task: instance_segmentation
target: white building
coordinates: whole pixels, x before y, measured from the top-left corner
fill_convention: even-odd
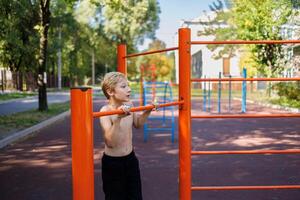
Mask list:
[[[208,49],[206,45],[192,45],[191,49],[192,61],[192,69],[191,74],[192,78],[218,78],[220,72],[222,77],[227,77],[230,75],[233,77],[241,77],[242,73],[240,69],[247,66],[239,66],[241,54],[241,52],[235,52],[235,56],[230,58],[230,57],[225,55],[220,59],[214,59],[214,55],[215,55],[217,51],[213,52]],[[189,21],[182,20],[180,27],[182,28],[186,27],[191,29],[191,41],[213,41],[215,36],[204,36],[199,33],[204,30],[206,22],[208,22],[208,18],[212,19],[216,16],[214,12],[210,12],[208,13],[204,13],[199,17]],[[285,49],[286,53],[286,59],[291,62],[285,66],[284,74],[281,74],[285,77],[291,77],[300,76],[300,47],[298,44],[294,45],[290,44],[292,45],[287,45]],[[282,30],[281,32],[283,39],[288,40],[299,40],[300,30],[300,16],[297,19],[289,23],[282,26]],[[175,51],[175,57],[176,61],[175,64],[176,70],[178,73],[178,51]],[[175,43],[178,47],[178,33],[176,33],[176,37]],[[226,27],[226,24],[217,24],[218,27],[222,26]],[[178,83],[179,78],[176,72],[176,82]]]
[[[192,78],[215,78],[219,77],[220,72],[222,77],[227,77],[230,75],[233,77],[240,77],[239,58],[239,53],[237,52],[235,57],[230,57],[225,55],[220,59],[214,59],[215,52],[213,52],[207,48],[207,45],[192,45],[191,49],[192,61],[192,73],[191,71]],[[181,28],[186,27],[191,29],[191,41],[213,41],[215,36],[205,36],[200,34],[201,31],[203,31],[206,25],[204,24],[208,17],[203,13],[201,16],[190,21],[182,21]],[[176,67],[176,71],[178,71],[178,51],[175,52],[175,57],[177,61],[175,65]],[[214,17],[214,12],[209,13],[210,17]],[[178,83],[178,73],[176,73],[176,80]],[[176,41],[176,45],[178,46],[178,41]],[[227,26],[221,24],[220,26]],[[201,21],[201,24],[198,22]],[[175,36],[178,38],[178,35]]]

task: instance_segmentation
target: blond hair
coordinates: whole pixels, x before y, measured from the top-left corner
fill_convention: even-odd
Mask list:
[[[107,92],[108,90],[113,91],[115,88],[118,82],[120,82],[120,80],[127,80],[124,74],[119,72],[108,72],[104,77],[102,83],[102,90],[107,99],[111,98]]]

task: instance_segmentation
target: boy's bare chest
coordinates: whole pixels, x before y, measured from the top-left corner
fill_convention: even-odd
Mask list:
[[[120,121],[120,128],[121,130],[125,130],[132,129],[133,121],[133,115],[131,114],[125,117],[122,117]],[[112,124],[114,120],[114,117],[112,117],[111,120]]]

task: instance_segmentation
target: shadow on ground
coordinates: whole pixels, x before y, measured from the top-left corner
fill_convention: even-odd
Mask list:
[[[35,200],[72,199],[71,152],[70,142],[71,138],[70,131],[70,119],[69,117],[42,130],[36,135],[4,149],[0,149],[0,192],[2,200]],[[300,148],[300,124],[297,118],[283,119],[228,119],[192,120],[192,150],[239,150],[268,149],[289,149]],[[300,185],[300,159],[299,155],[236,155],[192,156],[192,184],[196,186],[252,185]],[[147,143],[143,143],[143,130],[134,130],[134,141],[136,153],[140,160],[142,176],[144,200],[171,200],[178,199],[178,145],[177,141],[173,144],[169,133],[151,134]],[[299,200],[300,190],[272,190],[262,191],[258,190],[248,191],[198,191],[192,192],[193,199],[218,200],[266,200]],[[101,175],[101,165],[100,161],[103,150],[103,142],[100,127],[96,118],[94,125],[95,145],[95,200],[104,199],[102,190]],[[95,101],[94,111],[98,111],[103,101]]]

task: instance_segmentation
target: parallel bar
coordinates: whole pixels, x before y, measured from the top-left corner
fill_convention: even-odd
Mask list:
[[[195,115],[190,117],[193,118],[281,118],[285,117],[292,118],[296,118],[300,117],[300,114],[286,114],[282,113],[284,114],[237,114],[219,115]]]
[[[298,154],[300,153],[300,149],[288,149],[286,150],[249,150],[231,151],[191,151],[191,154],[194,155],[219,155],[236,154]]]
[[[124,112],[121,110],[111,110],[113,111],[97,112],[93,112],[93,116],[94,118],[104,116],[119,114],[123,114]],[[153,105],[146,105],[148,106],[144,106],[134,107],[130,109],[130,112],[134,112],[146,110],[150,110],[155,108],[155,106]],[[178,102],[174,102],[163,104],[157,105],[157,108],[165,107],[170,106],[180,105],[184,103],[184,101],[176,101]]]
[[[197,82],[214,81],[300,81],[300,77],[295,77],[297,78],[220,78],[222,79],[216,78],[205,78],[191,79],[191,82]]]
[[[191,190],[195,191],[214,190],[264,190],[281,189],[300,189],[300,185],[276,185],[272,186],[205,186],[201,187],[195,186],[191,187]]]
[[[234,40],[230,41],[191,41],[191,44],[193,45],[197,45],[214,44],[291,44],[300,43],[300,40],[254,40],[250,41],[242,40]]]
[[[125,58],[136,57],[138,56],[151,54],[160,53],[170,51],[179,49],[177,48],[179,47],[174,47],[172,48],[168,48],[160,50],[151,51],[139,53],[134,54],[130,54],[124,57]]]

